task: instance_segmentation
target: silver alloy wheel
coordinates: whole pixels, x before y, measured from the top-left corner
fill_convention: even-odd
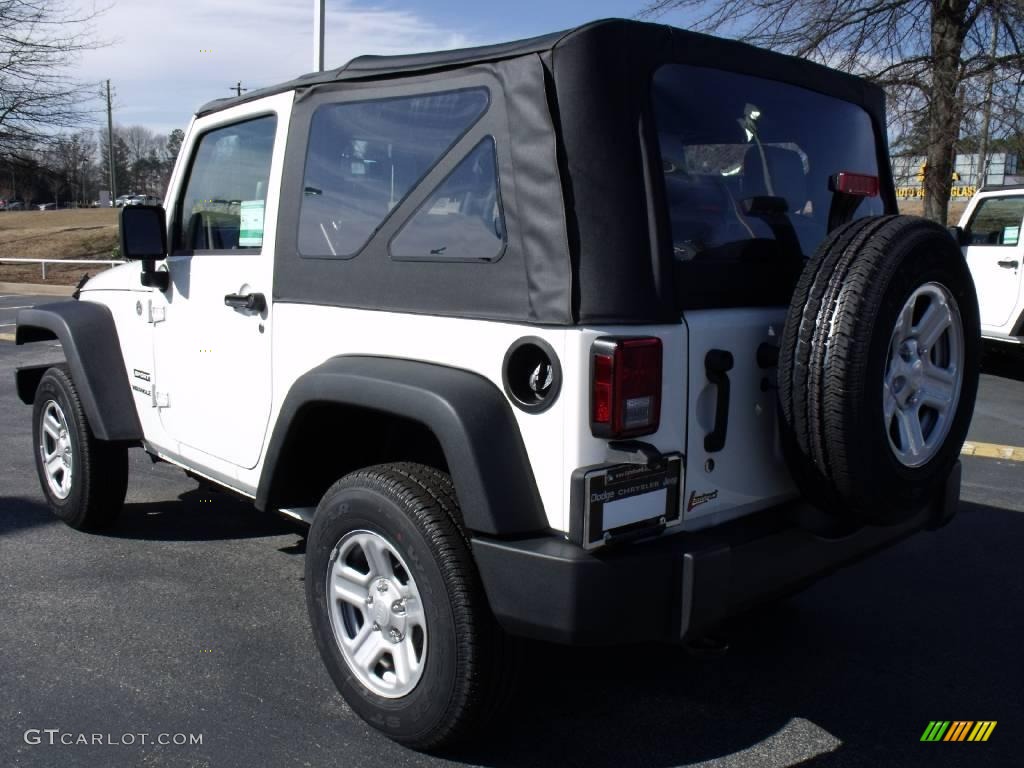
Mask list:
[[[52,493],[59,499],[66,499],[71,491],[74,460],[71,440],[65,415],[56,401],[50,400],[44,404],[41,414],[39,449],[40,458],[47,483]]]
[[[905,467],[923,466],[936,455],[948,434],[957,410],[963,377],[964,345],[963,324],[955,298],[945,286],[934,281],[921,286],[910,296],[899,314],[892,334],[883,385],[883,413],[885,427],[893,453]]]
[[[410,571],[394,546],[379,534],[364,530],[348,532],[334,548],[328,566],[326,590],[335,639],[349,668],[362,684],[379,696],[392,699],[406,696],[415,688],[423,673],[427,650],[427,624],[419,591]]]

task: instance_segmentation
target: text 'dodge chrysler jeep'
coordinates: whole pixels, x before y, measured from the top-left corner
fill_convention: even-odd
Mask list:
[[[954,237],[928,220],[899,216],[887,155],[883,93],[864,81],[800,60],[660,25],[607,20],[549,36],[501,45],[420,55],[357,58],[344,67],[206,105],[194,117],[161,207],[127,207],[120,213],[123,264],[86,282],[75,299],[20,311],[16,342],[60,340],[66,363],[18,370],[19,397],[33,406],[34,444],[41,487],[56,514],[75,529],[112,526],[124,499],[129,446],[309,523],[305,586],[311,624],[325,665],[351,709],[391,737],[418,748],[435,748],[467,734],[501,702],[516,637],[592,645],[697,639],[722,619],[923,529],[940,527],[957,509],[960,450],[975,401],[980,340],[975,289]]]

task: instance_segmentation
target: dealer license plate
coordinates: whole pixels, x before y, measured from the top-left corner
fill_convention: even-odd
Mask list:
[[[681,522],[680,487],[682,460],[678,454],[667,455],[655,465],[622,464],[588,471],[584,477],[583,546],[590,549],[612,542],[618,537],[658,525],[670,526]]]

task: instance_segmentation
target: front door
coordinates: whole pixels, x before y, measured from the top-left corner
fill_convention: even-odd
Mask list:
[[[966,249],[966,256],[977,291],[982,326],[992,329],[1006,325],[1017,316],[1015,312],[1021,293],[1022,257],[1024,253],[1024,241],[1021,230],[1024,219],[1024,195],[1001,197],[985,197],[978,201],[966,229],[969,244]]]
[[[169,218],[171,254],[167,260],[171,286],[154,309],[154,400],[172,450],[201,466],[217,469],[224,463],[252,469],[259,459],[271,407],[271,347],[273,250],[277,199],[268,191],[279,186],[285,115],[249,104],[249,115],[238,115],[237,110],[217,116],[217,122],[208,126],[197,123],[189,145],[190,159],[183,178],[177,179],[177,190]]]

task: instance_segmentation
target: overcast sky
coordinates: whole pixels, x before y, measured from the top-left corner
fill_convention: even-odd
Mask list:
[[[115,0],[96,23],[97,36],[112,41],[109,46],[83,55],[74,70],[79,80],[100,82],[109,78],[115,91],[115,121],[124,125],[141,124],[161,132],[186,125],[195,108],[213,98],[229,95],[229,87],[241,79],[243,87],[255,88],[290,79],[312,69],[312,0]],[[405,53],[511,40],[554,31],[602,17],[635,15],[644,0],[518,0],[484,3],[467,0],[328,0],[326,60],[328,68],[340,66],[355,55]],[[94,0],[78,0],[86,9]]]

